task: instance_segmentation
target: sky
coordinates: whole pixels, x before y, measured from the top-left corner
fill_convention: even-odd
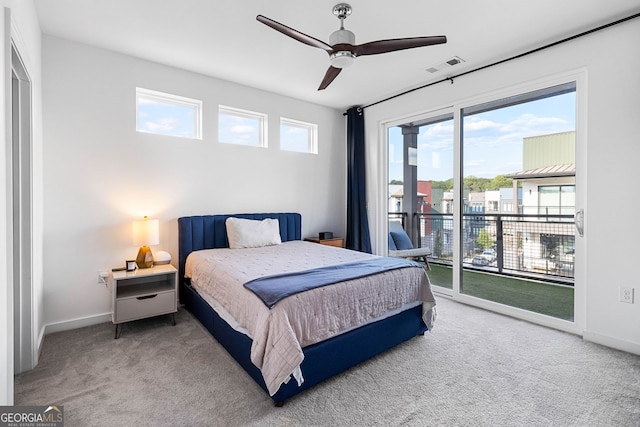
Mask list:
[[[193,106],[181,105],[158,102],[142,97],[138,97],[137,131],[148,132],[156,134],[176,136],[190,138],[194,138],[195,134],[194,123],[194,118],[195,110]]]
[[[254,146],[258,147],[261,146],[260,135],[260,118],[241,117],[232,113],[220,112],[218,116],[218,140],[221,142],[235,144]]]
[[[524,137],[536,136],[575,130],[575,92],[565,94],[481,113],[464,117],[463,140],[463,176],[473,176],[487,178],[522,171],[522,142]],[[453,177],[453,119],[443,122],[421,127],[418,139],[418,180],[443,181]],[[403,139],[399,126],[389,129],[389,180],[402,180],[402,143]]]

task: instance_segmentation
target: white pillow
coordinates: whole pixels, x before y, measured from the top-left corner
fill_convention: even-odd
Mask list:
[[[253,220],[231,217],[229,217],[225,222],[229,243],[229,247],[233,249],[258,247],[281,244],[281,240],[279,228],[279,221],[276,219]]]

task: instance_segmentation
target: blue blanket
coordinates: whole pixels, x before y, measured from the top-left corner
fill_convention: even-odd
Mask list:
[[[416,262],[400,258],[381,257],[368,260],[317,268],[298,272],[286,273],[262,277],[245,283],[244,286],[258,296],[267,307],[271,308],[282,299],[295,294],[312,289],[348,280],[356,279],[391,270],[409,267],[422,267],[422,265]]]

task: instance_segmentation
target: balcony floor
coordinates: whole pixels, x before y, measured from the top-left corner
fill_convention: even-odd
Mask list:
[[[463,269],[462,293],[479,298],[561,319],[570,321],[574,321],[574,290],[572,286],[564,286],[543,282]],[[431,269],[428,273],[432,285],[452,289],[452,267],[431,263]]]

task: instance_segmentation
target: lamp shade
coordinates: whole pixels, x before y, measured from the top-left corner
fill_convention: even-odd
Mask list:
[[[133,244],[136,246],[150,246],[159,244],[159,220],[148,219],[146,215],[143,220],[139,220],[133,221]]]

